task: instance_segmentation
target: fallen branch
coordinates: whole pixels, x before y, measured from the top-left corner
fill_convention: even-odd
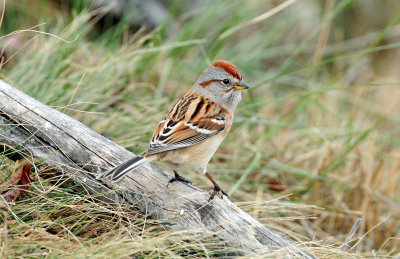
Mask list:
[[[196,187],[179,183],[171,185],[167,189],[167,184],[172,175],[153,165],[147,165],[133,171],[115,184],[105,183],[95,179],[95,176],[128,159],[133,158],[133,154],[104,137],[96,133],[78,121],[39,102],[0,80],[0,143],[6,150],[15,150],[17,155],[41,160],[59,174],[66,175],[92,193],[107,198],[107,202],[118,203],[124,203],[136,208],[144,215],[149,215],[175,230],[190,229],[195,229],[198,234],[212,231],[214,237],[225,242],[227,246],[247,254],[254,253],[270,253],[278,250],[286,256],[294,256],[304,258],[315,258],[310,254],[304,251],[282,236],[270,230],[235,205],[228,198],[221,199],[217,198],[208,203],[209,193]]]

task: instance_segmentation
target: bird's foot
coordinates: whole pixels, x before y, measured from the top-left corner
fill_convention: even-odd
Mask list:
[[[222,200],[224,194],[227,198],[229,198],[228,194],[227,194],[221,189],[219,185],[215,185],[213,190],[208,200],[209,201],[213,200],[213,198],[214,198],[216,194],[221,194],[219,195]]]
[[[174,178],[170,179],[167,185],[167,188],[169,184],[173,182],[178,181],[190,184],[191,184],[193,183],[180,175],[175,171],[174,172]]]

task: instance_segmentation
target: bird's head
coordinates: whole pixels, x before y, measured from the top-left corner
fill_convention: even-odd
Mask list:
[[[213,62],[210,66],[203,71],[195,85],[195,89],[213,101],[228,109],[235,109],[241,98],[241,91],[249,88],[244,82],[241,74],[235,65],[234,66],[231,62],[219,60]]]

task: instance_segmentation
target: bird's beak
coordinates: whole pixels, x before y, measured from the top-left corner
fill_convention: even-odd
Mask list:
[[[241,82],[239,83],[235,86],[236,91],[237,90],[242,90],[247,89],[250,87],[243,82]]]

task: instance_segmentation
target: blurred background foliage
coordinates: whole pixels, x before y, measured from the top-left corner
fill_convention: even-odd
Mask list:
[[[30,95],[74,117],[135,153],[143,151],[156,124],[180,96],[196,81],[199,74],[213,59],[231,60],[241,71],[247,84],[251,86],[238,108],[232,130],[212,160],[209,169],[235,202],[243,202],[241,206],[255,217],[278,231],[290,228],[295,234],[291,238],[310,241],[310,246],[340,247],[356,219],[361,217],[361,224],[351,245],[357,255],[398,256],[400,251],[400,190],[399,186],[400,130],[400,76],[398,62],[400,55],[400,2],[387,0],[328,0],[324,1],[310,0],[289,1],[273,0],[233,1],[165,0],[133,1],[69,0],[18,0],[6,2],[1,28],[0,48],[3,57],[0,77]],[[195,185],[208,189],[207,179],[188,171],[189,177]],[[9,162],[2,162],[0,170],[9,171]],[[313,252],[322,257],[331,258],[319,249]],[[278,205],[267,201],[279,198]]]

